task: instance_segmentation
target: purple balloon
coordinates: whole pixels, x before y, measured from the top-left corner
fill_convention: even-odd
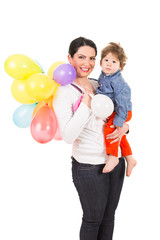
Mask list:
[[[63,86],[69,84],[73,82],[76,76],[76,72],[75,68],[72,65],[68,64],[62,64],[60,65],[54,70],[53,75],[53,79],[59,84]]]

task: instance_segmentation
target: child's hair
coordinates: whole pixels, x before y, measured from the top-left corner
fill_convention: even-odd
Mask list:
[[[123,69],[126,64],[127,57],[123,49],[119,43],[111,42],[106,46],[106,47],[102,49],[101,54],[101,62],[102,60],[107,54],[111,53],[117,57],[120,62],[120,66],[122,71]]]

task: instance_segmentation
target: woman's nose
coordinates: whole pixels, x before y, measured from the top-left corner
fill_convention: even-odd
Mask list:
[[[84,63],[86,67],[87,66],[90,65],[90,60],[89,59],[85,59]]]

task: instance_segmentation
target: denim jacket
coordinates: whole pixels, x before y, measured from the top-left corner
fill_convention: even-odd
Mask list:
[[[117,72],[109,75],[106,75],[103,71],[100,75],[98,79],[98,83],[99,85],[95,92],[98,94],[103,94],[109,97],[113,101],[114,105],[114,110],[116,113],[116,115],[113,122],[115,124],[114,125],[122,127],[127,118],[128,112],[132,110],[131,95],[131,90],[130,88],[123,78],[119,69]]]

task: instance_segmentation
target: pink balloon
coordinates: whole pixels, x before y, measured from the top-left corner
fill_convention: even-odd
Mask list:
[[[57,130],[54,136],[54,140],[63,140],[61,136],[61,135],[58,123],[57,124]]]
[[[43,106],[36,114],[31,123],[30,129],[31,131],[32,136],[37,142],[42,143],[46,143],[52,140],[57,130],[57,120],[55,114],[52,109],[48,106]]]
[[[56,132],[54,136],[54,140],[63,140],[61,136],[60,130],[58,122],[58,119],[57,121],[57,128]],[[56,117],[56,115],[54,116]],[[56,118],[56,119],[57,119],[58,118]]]

